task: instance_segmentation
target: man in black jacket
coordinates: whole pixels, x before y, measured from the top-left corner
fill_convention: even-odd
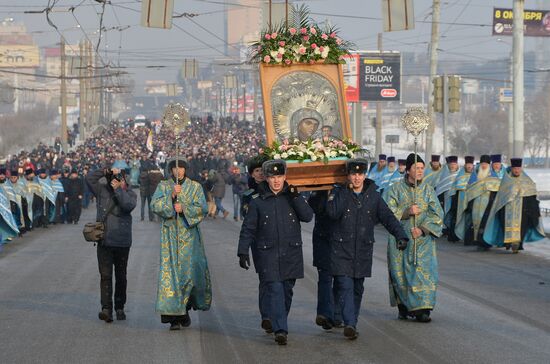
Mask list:
[[[308,202],[315,214],[315,222],[312,235],[313,255],[313,266],[317,268],[318,273],[317,294],[317,315],[315,320],[316,324],[325,330],[329,330],[333,327],[343,327],[342,323],[341,310],[337,300],[335,300],[335,291],[334,279],[331,273],[330,262],[331,247],[330,244],[330,230],[332,222],[326,211],[326,204],[329,191],[314,191],[309,198]]]
[[[129,186],[121,170],[114,168],[110,169],[100,169],[90,173],[86,177],[86,181],[91,191],[97,200],[97,221],[105,221],[104,239],[99,242],[97,248],[98,265],[101,278],[101,301],[102,309],[98,317],[108,323],[112,322],[113,296],[112,272],[114,265],[116,283],[114,304],[117,320],[126,320],[124,306],[126,302],[126,289],[127,283],[126,274],[129,251],[132,241],[132,219],[131,212],[136,207],[137,197]]]
[[[271,160],[264,163],[262,168],[267,180],[258,186],[259,196],[251,201],[248,212],[243,223],[240,234],[238,251],[239,263],[243,269],[248,269],[250,264],[249,255],[249,250],[252,250],[255,269],[259,276],[260,282],[264,282],[267,296],[269,301],[267,315],[270,320],[275,337],[275,341],[280,345],[286,345],[288,331],[287,318],[292,302],[293,289],[296,279],[303,278],[304,274],[301,231],[300,221],[309,222],[313,217],[313,212],[304,198],[300,196],[296,188],[286,183],[286,163],[281,160]]]
[[[65,181],[64,185],[65,193],[65,200],[67,207],[67,222],[70,223],[77,224],[80,218],[82,206],[82,201],[84,193],[84,187],[82,179],[80,178],[76,169],[72,169],[69,176]]]
[[[368,167],[368,162],[363,159],[353,159],[347,161],[346,168],[348,175],[348,184],[334,189],[330,194],[327,201],[326,210],[327,215],[333,220],[330,233],[331,252],[330,257],[331,273],[334,277],[336,286],[336,298],[341,307],[344,324],[344,336],[349,339],[356,339],[358,335],[356,329],[364,288],[364,277],[371,277],[374,237],[374,226],[380,222],[390,233],[396,237],[400,249],[406,249],[408,239],[399,222],[376,190],[378,186],[371,180],[366,178],[365,173]]]

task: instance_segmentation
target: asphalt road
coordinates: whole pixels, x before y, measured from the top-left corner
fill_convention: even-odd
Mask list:
[[[138,208],[134,213],[134,242],[129,259],[127,320],[107,324],[97,319],[99,300],[99,278],[95,249],[81,237],[82,222],[92,221],[93,207],[82,214],[81,225],[63,225],[33,232],[5,246],[0,255],[0,363],[308,363],[549,363],[550,356],[550,260],[527,254],[512,255],[500,250],[482,253],[443,241],[439,242],[440,280],[437,305],[429,324],[397,320],[397,311],[389,305],[386,259],[386,233],[378,230],[372,278],[366,280],[365,296],[358,326],[360,337],[352,343],[344,338],[341,330],[325,332],[314,324],[316,301],[316,272],[311,265],[311,223],[304,226],[304,250],[307,276],[296,284],[292,309],[289,319],[289,345],[280,348],[259,326],[260,321],[257,305],[257,277],[253,270],[245,271],[237,267],[236,248],[240,224],[230,219],[207,220],[201,224],[213,283],[213,305],[210,311],[191,314],[192,326],[182,331],[170,332],[154,311],[159,249],[159,224],[152,222],[140,222]]]

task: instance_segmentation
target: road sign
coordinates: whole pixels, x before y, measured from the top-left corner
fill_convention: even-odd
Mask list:
[[[383,26],[384,32],[410,30],[415,28],[413,0],[382,0],[382,10]]]
[[[541,37],[550,37],[550,10],[524,10],[524,36]],[[513,9],[507,8],[493,8],[493,29],[492,34],[498,36],[512,36],[513,32]]]
[[[385,138],[385,143],[394,144],[398,144],[399,142],[399,135],[386,135]]]
[[[502,103],[512,103],[513,101],[513,89],[511,88],[500,88],[499,93],[499,101]]]
[[[401,54],[398,52],[383,52],[376,51],[361,53],[359,65],[359,75],[360,101],[399,101],[401,97],[400,91],[401,77]]]

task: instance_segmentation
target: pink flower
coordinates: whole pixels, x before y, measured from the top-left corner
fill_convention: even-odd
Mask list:
[[[317,46],[314,42],[312,45],[311,43],[311,48],[313,49],[317,48]]]
[[[276,39],[278,35],[275,31],[274,33],[271,34],[271,38],[274,39]]]
[[[317,34],[317,32],[315,28],[313,27],[311,27],[310,30],[311,34],[315,34],[313,35]]]
[[[280,47],[284,47],[286,43],[283,41],[279,41],[279,45]]]
[[[336,38],[336,33],[334,32],[330,34],[330,38]]]
[[[277,54],[276,58],[278,59],[282,59],[283,55],[284,54],[278,53]]]
[[[306,52],[306,48],[302,46],[301,46],[298,51],[299,54],[304,55]]]
[[[324,52],[324,47],[322,46],[318,48],[320,49],[319,50],[321,53]]]
[[[286,65],[290,65],[291,64],[291,60],[287,59],[286,58],[285,63]]]
[[[321,37],[323,40],[327,40],[328,38],[327,34],[323,33],[321,36]]]
[[[289,144],[289,140],[288,139],[284,139],[283,142],[283,144],[288,145]]]
[[[306,28],[302,28],[300,29],[301,33],[302,34],[307,34],[307,29]]]
[[[295,35],[297,31],[295,28],[290,28],[289,31],[291,35]]]
[[[263,59],[264,63],[270,63],[271,59],[272,58],[268,55],[266,55]]]
[[[263,154],[264,152],[263,148],[261,148],[258,150],[259,154]]]
[[[303,36],[303,40],[307,42],[308,40],[309,42],[309,38],[310,39],[308,35],[304,35],[306,36]]]
[[[271,39],[271,35],[269,34],[265,34],[265,38],[266,40],[270,40]]]
[[[314,64],[316,62],[314,60],[310,60],[309,62],[310,64]]]
[[[262,50],[262,46],[260,46],[262,45],[258,46],[257,50],[260,51]]]
[[[340,38],[336,38],[336,42],[339,46],[340,45],[342,44],[342,40]]]

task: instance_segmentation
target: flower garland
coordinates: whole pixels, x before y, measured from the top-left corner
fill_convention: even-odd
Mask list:
[[[301,141],[294,139],[292,143],[287,139],[282,142],[275,141],[271,147],[266,147],[260,152],[269,159],[295,160],[299,162],[310,161],[314,162],[321,161],[327,164],[330,159],[342,157],[349,158],[354,158],[355,154],[364,150],[361,147],[353,142],[348,140],[343,141],[336,139],[325,142],[318,139],[305,141]]]
[[[266,64],[275,64],[290,65],[294,63],[308,63],[313,64],[319,62],[331,64],[345,63],[344,56],[350,53],[353,46],[351,42],[345,41],[337,36],[337,28],[328,26],[321,27],[309,18],[309,8],[303,7],[298,10],[300,20],[296,21],[294,26],[288,27],[282,24],[274,30],[264,30],[261,34],[260,40],[251,46],[252,62],[258,62]]]

